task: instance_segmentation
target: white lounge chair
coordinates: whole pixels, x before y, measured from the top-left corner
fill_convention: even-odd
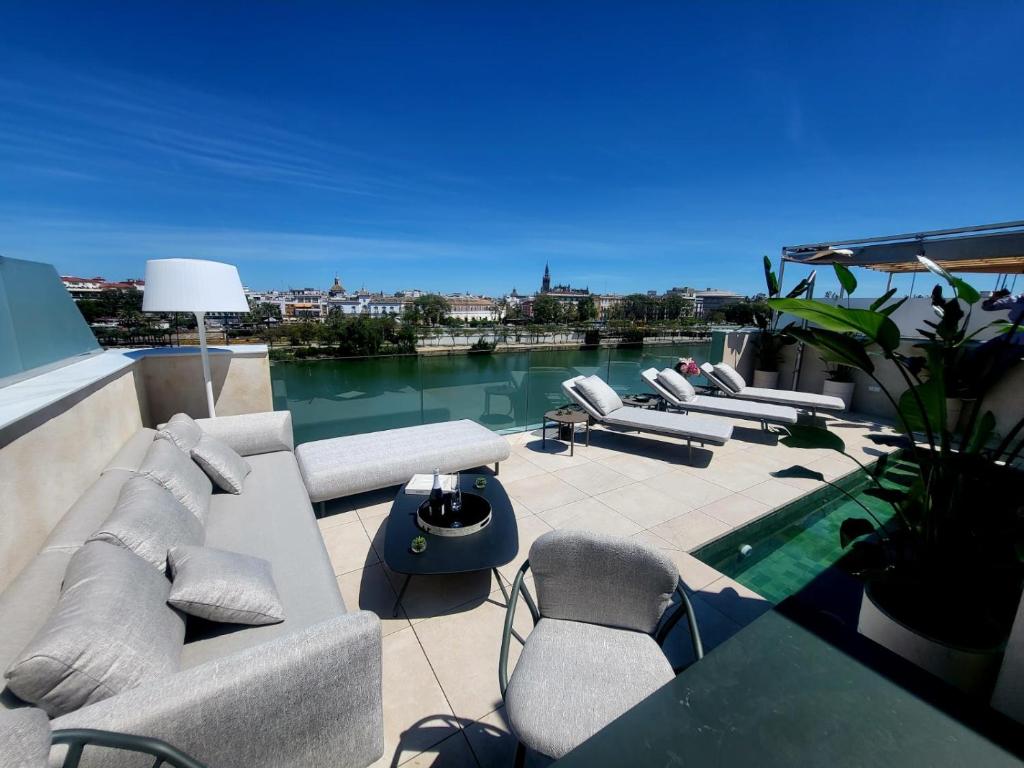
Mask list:
[[[735,388],[725,381],[712,365],[704,362],[700,367],[706,378],[726,396],[741,399],[789,406],[809,411],[813,417],[818,410],[846,410],[847,404],[839,397],[795,391],[752,387],[747,387],[741,376],[728,366],[720,366],[733,374],[740,386]]]
[[[562,389],[566,396],[579,405],[596,421],[606,425],[644,432],[663,434],[686,439],[688,450],[692,451],[692,440],[702,444],[724,445],[732,436],[732,425],[723,422],[688,415],[622,405],[621,401],[611,388],[597,377],[578,376],[562,383]],[[589,399],[576,385],[586,380],[603,386],[605,396],[596,402]]]
[[[659,371],[655,368],[650,368],[641,372],[642,379],[653,390],[671,407],[686,412],[690,411],[759,421],[763,429],[767,431],[769,423],[776,424],[796,424],[798,420],[798,413],[793,407],[733,399],[723,397],[694,394],[687,399],[682,399],[663,385],[658,379]]]

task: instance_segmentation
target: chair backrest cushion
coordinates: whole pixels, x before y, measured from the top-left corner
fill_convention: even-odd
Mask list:
[[[616,410],[623,407],[623,403],[615,391],[596,374],[576,381],[575,387],[603,417]]]
[[[197,445],[202,435],[202,430],[195,420],[184,413],[177,413],[157,432],[157,437],[167,440],[174,444],[178,449],[187,454]]]
[[[677,568],[669,558],[655,548],[634,540],[579,530],[565,529],[544,534],[531,545],[529,557],[534,576],[540,612],[543,617],[583,622],[652,633],[671,602],[679,577]]]
[[[181,503],[201,521],[205,523],[209,509],[212,492],[212,484],[209,478],[190,457],[177,448],[169,440],[154,440],[139,470],[139,474],[150,479],[168,490]]]
[[[720,363],[713,366],[716,376],[734,392],[739,392],[747,386],[745,381],[741,375],[730,366],[724,363]]]
[[[660,385],[682,402],[688,402],[692,400],[696,397],[696,392],[692,385],[680,374],[671,368],[665,368],[657,374],[657,380]]]
[[[167,578],[149,564],[128,550],[103,542],[89,542],[76,552],[68,565],[60,599],[48,620],[14,663],[5,672],[10,690],[23,700],[41,707],[54,718],[151,680],[179,671],[185,628],[183,617],[166,603],[171,585]]]
[[[104,541],[130,550],[154,566],[162,576],[166,574],[168,550],[179,545],[201,545],[205,539],[204,525],[166,489],[146,477],[136,476],[124,484],[114,509],[101,526],[90,536],[89,541]]]

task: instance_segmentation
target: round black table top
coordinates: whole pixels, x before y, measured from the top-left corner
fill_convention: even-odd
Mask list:
[[[544,414],[545,419],[562,424],[569,424],[582,423],[588,420],[589,416],[585,411],[578,410],[552,409]]]
[[[460,487],[464,493],[472,493],[485,497],[492,507],[491,523],[479,532],[463,537],[446,537],[426,533],[416,524],[416,511],[428,496],[407,494],[403,486],[393,504],[388,520],[385,538],[384,559],[389,568],[399,573],[414,575],[429,575],[450,574],[486,570],[506,564],[514,559],[518,553],[518,528],[511,501],[498,479],[488,474],[460,473]],[[427,541],[426,551],[417,554],[410,551],[411,540],[422,535]],[[486,477],[487,484],[482,490],[474,486],[477,477]]]

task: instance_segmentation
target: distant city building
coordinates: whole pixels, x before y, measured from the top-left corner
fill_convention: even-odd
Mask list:
[[[556,299],[561,303],[566,304],[576,304],[580,299],[591,295],[588,287],[581,289],[574,288],[567,284],[557,284],[552,286],[549,266],[546,263],[541,287],[540,294],[550,296]]]
[[[706,317],[730,305],[744,300],[744,296],[734,292],[725,290],[708,288],[704,290],[698,290],[694,292],[695,300],[695,314],[699,317]]]
[[[74,300],[94,297],[106,290],[128,290],[133,289],[144,291],[145,287],[144,279],[131,279],[119,282],[111,282],[102,277],[83,278],[72,276],[61,276],[62,282]]]
[[[445,296],[450,306],[450,316],[455,319],[463,321],[477,320],[492,321],[498,320],[500,312],[498,304],[490,298],[465,294]]]
[[[595,295],[594,298],[598,314],[598,319],[603,320],[608,320],[616,307],[622,303],[623,298],[619,295],[609,294],[603,295]]]

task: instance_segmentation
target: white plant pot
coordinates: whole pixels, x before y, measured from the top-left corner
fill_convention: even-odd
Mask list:
[[[954,647],[920,634],[894,618],[874,602],[868,589],[864,590],[857,629],[859,633],[968,694],[983,695],[989,692],[999,668],[1002,654],[1001,649],[971,649]]]
[[[759,370],[754,370],[753,386],[759,388],[766,388],[773,389],[777,388],[779,372],[771,372]]]
[[[839,382],[828,380],[823,381],[822,394],[840,398],[846,404],[846,410],[850,410],[852,406],[855,382]]]

